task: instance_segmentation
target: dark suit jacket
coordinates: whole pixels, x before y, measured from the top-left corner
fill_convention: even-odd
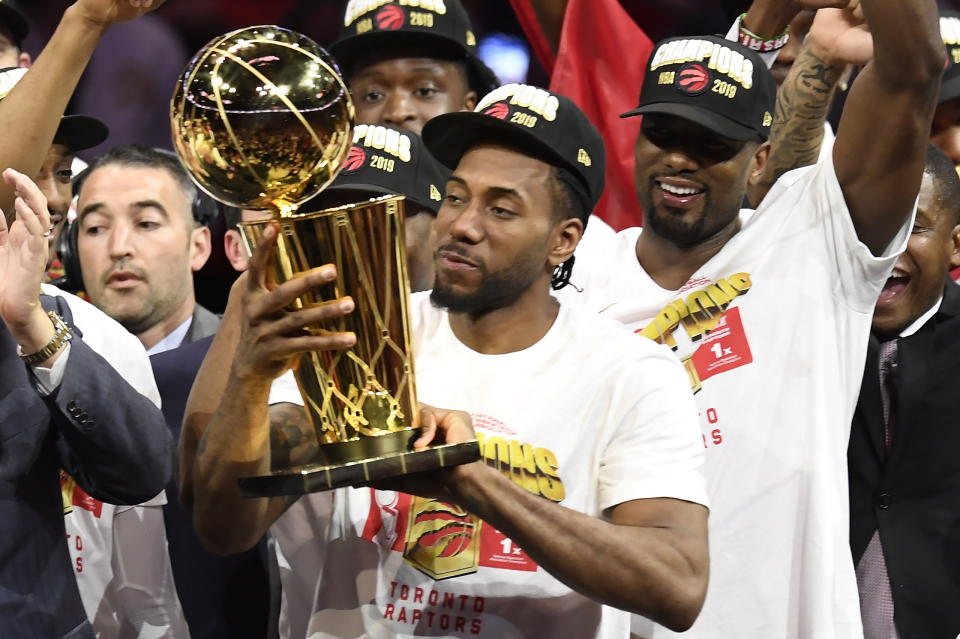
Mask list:
[[[59,470],[66,470],[86,492],[100,500],[117,504],[138,504],[160,493],[172,473],[172,444],[159,409],[125,382],[111,366],[84,343],[75,329],[62,383],[50,397],[40,396],[29,368],[17,357],[15,341],[0,321],[0,523],[0,636],[15,638],[94,637],[83,610],[66,543]],[[70,312],[60,298],[41,297],[45,307],[56,307],[66,319]]]
[[[960,287],[948,280],[940,309],[917,333],[899,340],[897,367],[893,374],[895,422],[891,452],[884,452],[882,410],[878,373],[878,341],[871,337],[863,383],[852,426],[848,457],[850,469],[851,546],[855,562],[859,562],[875,530],[880,531],[895,607],[895,620],[901,639],[955,639],[960,631]]]
[[[203,548],[193,528],[191,516],[179,503],[177,486],[173,480],[167,488],[168,503],[164,510],[168,546],[175,583],[192,639],[264,639],[267,635],[271,598],[266,562],[266,548],[262,540],[257,548],[227,557],[216,557]],[[163,412],[174,438],[179,438],[186,402],[195,377],[213,338],[207,337],[198,341],[186,342],[177,348],[151,356],[151,362],[162,400]]]

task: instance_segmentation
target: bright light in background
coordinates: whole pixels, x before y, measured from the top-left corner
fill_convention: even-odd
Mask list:
[[[479,42],[479,56],[496,74],[502,84],[517,83],[526,83],[530,62],[530,54],[526,44],[522,38],[502,33],[493,33]]]

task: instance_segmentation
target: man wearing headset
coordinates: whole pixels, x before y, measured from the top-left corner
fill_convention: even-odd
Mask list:
[[[139,338],[150,356],[182,345],[215,334],[219,319],[195,302],[192,274],[203,266],[211,252],[210,231],[202,224],[204,215],[195,187],[173,154],[136,145],[114,148],[92,164],[79,192],[76,238],[76,254],[84,289],[93,303]]]

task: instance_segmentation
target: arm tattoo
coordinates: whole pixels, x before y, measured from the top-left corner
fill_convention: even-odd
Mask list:
[[[751,201],[757,205],[777,180],[785,173],[791,170],[816,163],[823,139],[824,124],[837,85],[844,69],[833,65],[821,59],[804,46],[797,58],[789,74],[778,92],[770,139],[771,151],[761,182],[751,191]]]
[[[270,406],[270,445],[271,469],[276,470],[315,462],[318,451],[318,440],[304,408],[293,404],[286,403]]]

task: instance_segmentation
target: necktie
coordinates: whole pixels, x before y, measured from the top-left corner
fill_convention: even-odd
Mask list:
[[[879,531],[875,531],[856,569],[865,639],[899,639],[893,619],[894,610],[890,586]],[[890,379],[890,371],[896,367],[897,340],[891,340],[881,344],[879,356],[879,377],[883,415],[885,448],[888,453],[891,447],[894,422],[894,414],[891,393],[893,386]]]

